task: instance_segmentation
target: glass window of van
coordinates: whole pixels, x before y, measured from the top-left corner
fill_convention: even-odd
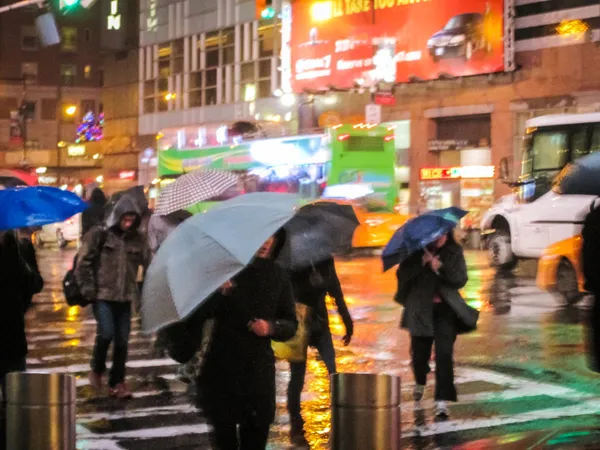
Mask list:
[[[596,124],[593,128],[590,149],[590,153],[596,152],[600,151],[600,124]]]
[[[536,132],[533,137],[532,147],[533,171],[556,170],[562,169],[568,160],[568,134],[566,130],[551,130],[545,131],[541,130]]]

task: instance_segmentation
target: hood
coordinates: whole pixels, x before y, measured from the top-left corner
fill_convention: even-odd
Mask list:
[[[103,191],[99,188],[95,188],[91,193],[89,203],[93,205],[101,206],[103,207],[107,203],[107,199]]]
[[[137,229],[140,224],[141,213],[140,208],[134,198],[127,194],[125,194],[118,200],[109,215],[106,221],[106,225],[109,229],[119,225],[119,223],[123,215],[132,213],[137,215],[138,219],[134,225],[133,229]]]

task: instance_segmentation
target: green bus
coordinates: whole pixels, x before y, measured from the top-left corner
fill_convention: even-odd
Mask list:
[[[302,135],[287,137],[241,141],[230,145],[196,148],[187,144],[186,129],[177,129],[177,139],[166,140],[163,136],[173,136],[174,132],[166,130],[160,134],[158,158],[158,176],[163,186],[181,175],[202,168],[234,171],[240,175],[240,185],[223,196],[194,206],[191,212],[198,212],[208,209],[212,203],[243,193],[261,191],[295,193],[308,202],[322,197],[326,193],[326,188],[335,186],[335,193],[328,198],[350,199],[354,196],[368,196],[369,210],[393,212],[398,200],[398,188],[395,181],[395,164],[396,158],[393,129],[380,125],[360,124],[356,125],[340,125],[329,128],[322,134]],[[191,129],[190,133],[197,133],[197,129]]]

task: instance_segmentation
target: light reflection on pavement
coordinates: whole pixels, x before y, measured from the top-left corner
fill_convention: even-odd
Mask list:
[[[392,300],[395,289],[395,272],[382,274],[380,260],[374,256],[337,261],[337,266],[351,313],[356,323],[352,344],[346,348],[340,343],[345,330],[332,304],[331,328],[336,343],[338,370],[342,372],[364,372],[387,373],[401,376],[403,389],[402,422],[403,448],[530,448],[528,443],[550,440],[550,428],[556,448],[571,440],[598,437],[591,429],[597,425],[595,415],[600,409],[595,397],[600,391],[598,380],[585,366],[582,323],[587,305],[565,308],[552,296],[537,289],[531,277],[496,274],[487,266],[482,253],[468,253],[470,281],[463,293],[468,302],[483,311],[477,332],[457,338],[457,381],[461,402],[451,407],[451,420],[444,424],[432,423],[432,393],[428,387],[422,410],[416,410],[410,399],[413,380],[409,364],[409,342],[407,334],[398,328],[401,310]],[[74,252],[45,249],[39,252],[40,265],[46,280],[46,289],[36,300],[36,305],[28,315],[29,368],[69,372],[78,376],[78,449],[176,449],[207,448],[205,423],[190,404],[185,385],[174,379],[175,363],[167,359],[156,359],[149,355],[149,341],[135,326],[130,347],[129,381],[137,396],[128,405],[95,397],[89,388],[86,377],[94,335],[94,322],[88,310],[67,307],[61,295],[61,279],[71,264]],[[326,448],[330,424],[329,384],[326,369],[312,350],[302,402],[308,437],[313,448]],[[278,361],[277,414],[270,443],[272,449],[288,448],[288,421],[285,400],[289,372],[287,363]],[[557,434],[560,426],[572,427],[587,426],[586,431]]]

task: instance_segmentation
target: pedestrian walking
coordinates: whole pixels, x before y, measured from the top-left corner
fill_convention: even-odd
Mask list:
[[[104,223],[105,213],[105,209],[107,202],[104,192],[99,188],[94,188],[90,195],[89,203],[90,207],[82,213],[81,222],[82,220],[81,231],[83,237],[88,231],[94,227],[100,226]]]
[[[200,310],[202,314],[195,327],[201,330],[204,320],[214,320],[214,330],[197,382],[200,396],[198,400],[208,421],[212,426],[211,439],[213,447],[218,450],[260,450],[266,448],[270,426],[275,417],[275,360],[270,340],[286,341],[295,335],[297,323],[289,278],[285,270],[273,261],[284,243],[284,232],[279,232],[264,243],[251,263],[222,287]]]
[[[125,369],[131,325],[132,305],[138,304],[140,295],[137,279],[140,268],[146,269],[151,258],[147,240],[138,230],[141,218],[139,207],[133,198],[126,194],[118,200],[106,222],[106,228],[98,227],[92,228],[84,238],[78,263],[75,270],[78,283],[83,297],[92,303],[93,312],[97,323],[97,334],[91,362],[90,383],[96,390],[102,388],[102,378],[106,370],[106,360],[109,347],[113,342],[113,362],[109,379],[109,395],[122,399],[132,398],[125,382]]]
[[[585,282],[585,289],[593,294],[593,304],[590,317],[588,324],[588,352],[589,366],[594,371],[600,373],[600,256],[600,208],[592,205],[590,212],[585,218],[582,233],[583,242],[582,247],[582,257],[583,271]]]
[[[335,350],[329,324],[329,317],[326,302],[326,296],[330,295],[334,300],[345,327],[346,333],[343,339],[344,345],[349,345],[353,334],[353,322],[347,307],[339,279],[336,273],[334,259],[331,257],[306,269],[291,271],[291,278],[294,296],[295,300],[311,308],[311,312],[308,322],[309,335],[308,345],[316,348],[330,375],[336,373]],[[307,365],[306,360],[299,362],[290,362],[291,376],[288,387],[287,396],[287,405],[291,423],[290,439],[294,445],[308,445],[305,437],[304,422],[301,413],[301,395],[304,385]]]
[[[433,346],[435,343],[435,395],[436,407],[435,412],[437,420],[445,420],[449,417],[448,402],[457,402],[457,394],[454,382],[454,372],[453,351],[457,334],[472,330],[476,323],[478,313],[467,305],[458,292],[468,281],[466,264],[462,248],[455,240],[451,231],[439,238],[422,250],[413,254],[401,263],[397,271],[398,288],[394,299],[404,307],[401,323],[401,327],[409,331],[411,338],[411,347],[412,367],[415,380],[414,399],[417,403],[422,399],[430,367],[429,363]],[[471,320],[460,319],[471,316]]]
[[[14,371],[24,371],[26,367],[27,342],[25,328],[25,314],[31,303],[32,295],[41,291],[43,282],[39,273],[29,267],[24,258],[20,255],[19,244],[13,231],[0,233],[0,289],[2,293],[2,314],[0,314],[0,380],[3,402],[5,402],[5,375]]]

